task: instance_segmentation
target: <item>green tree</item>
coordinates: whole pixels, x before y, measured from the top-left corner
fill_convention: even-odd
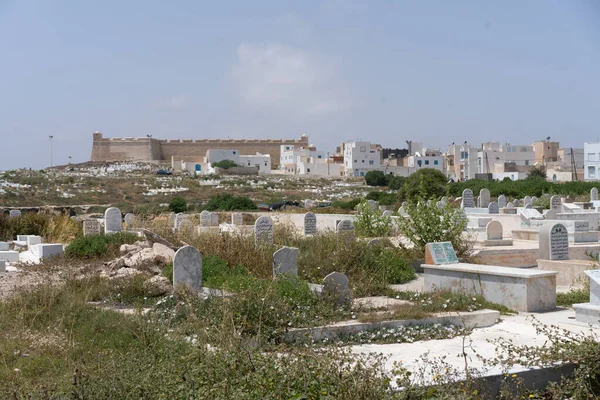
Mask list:
[[[403,200],[413,199],[419,196],[426,199],[439,198],[445,195],[447,190],[447,178],[443,173],[437,170],[428,168],[424,168],[406,178],[398,196]]]
[[[547,177],[546,169],[544,166],[540,165],[535,165],[537,166],[532,167],[526,179],[532,179],[541,178],[545,180]]]
[[[169,211],[176,213],[184,212],[187,211],[187,203],[185,199],[179,196],[175,196],[177,197],[172,198],[170,202],[168,207]]]
[[[400,234],[409,240],[417,251],[423,254],[427,243],[438,242],[451,242],[459,256],[464,256],[469,254],[471,247],[471,242],[463,236],[463,232],[466,227],[468,221],[460,208],[455,208],[451,203],[447,203],[442,207],[438,207],[435,201],[427,202],[423,197],[419,197],[408,202],[404,209],[408,216],[399,218],[398,227]]]
[[[365,237],[379,237],[391,235],[393,230],[392,220],[389,216],[384,216],[382,211],[378,208],[373,208],[368,204],[367,200],[362,200],[357,207],[357,214],[354,223],[355,231],[357,235]]]
[[[387,184],[387,180],[385,174],[381,171],[370,171],[365,174],[365,181],[367,185],[372,186],[386,186]]]
[[[226,159],[218,162],[213,163],[210,165],[214,168],[218,168],[227,169],[231,168],[238,167],[238,164],[231,160]]]

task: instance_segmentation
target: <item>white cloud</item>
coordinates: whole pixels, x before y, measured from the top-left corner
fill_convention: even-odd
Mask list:
[[[276,44],[261,45],[242,43],[237,50],[238,58],[237,64],[233,66],[232,76],[242,100],[249,106],[286,112],[297,117],[330,114],[348,108],[350,104],[348,98],[338,80],[338,69],[334,63],[308,51]]]

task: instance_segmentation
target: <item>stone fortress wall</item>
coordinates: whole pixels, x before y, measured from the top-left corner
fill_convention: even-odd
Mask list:
[[[277,169],[279,165],[281,145],[291,145],[308,148],[309,144],[307,135],[303,135],[299,140],[289,139],[200,139],[196,140],[188,139],[184,140],[174,139],[156,139],[148,137],[136,138],[104,138],[101,132],[94,132],[93,137],[93,142],[91,158],[91,162],[120,161],[171,161],[172,156],[181,159],[200,158],[204,157],[208,149],[237,149],[241,155],[252,155],[256,153],[269,154],[271,158],[272,168]]]

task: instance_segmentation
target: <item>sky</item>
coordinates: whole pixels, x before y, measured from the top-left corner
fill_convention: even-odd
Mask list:
[[[107,137],[143,137],[192,139],[211,138],[298,138],[304,132],[319,150],[331,151],[343,141],[364,140],[390,147],[405,147],[408,139],[445,150],[450,142],[479,144],[489,141],[524,145],[549,136],[563,146],[581,148],[586,141],[600,141],[600,2],[593,0],[509,0],[505,1],[387,0],[257,0],[253,1],[151,0],[66,1],[0,0],[0,170],[19,168],[43,168],[50,165],[50,134],[54,165],[90,160],[93,132],[99,130]]]

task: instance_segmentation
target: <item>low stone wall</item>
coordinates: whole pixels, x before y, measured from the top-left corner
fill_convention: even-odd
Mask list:
[[[597,269],[597,265],[594,261],[578,260],[538,260],[538,270],[551,271],[555,271],[559,272],[557,279],[557,286],[564,286],[581,285],[587,277],[583,271],[588,270]]]

